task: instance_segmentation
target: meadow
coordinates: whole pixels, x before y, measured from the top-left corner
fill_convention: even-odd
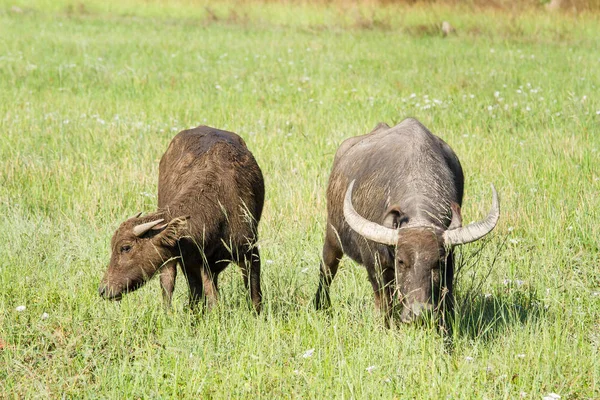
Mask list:
[[[336,3],[295,3],[156,1],[0,1],[0,398],[428,398],[539,399],[554,392],[564,399],[600,398],[600,47],[599,15],[448,7]],[[392,124],[413,116],[450,144],[461,160],[466,179],[462,213],[466,223],[484,217],[491,204],[490,183],[494,183],[501,197],[501,221],[488,240],[461,247],[456,296],[459,305],[450,339],[428,326],[382,327],[364,268],[345,258],[333,283],[331,312],[316,312],[313,306],[326,219],[326,184],[336,148],[346,138],[369,132],[380,120]],[[110,238],[122,220],[139,212],[155,210],[158,162],[173,135],[200,123],[240,133],[264,171],[267,198],[259,229],[262,258],[263,313],[258,317],[251,314],[238,267],[230,266],[220,278],[220,306],[208,313],[193,314],[187,310],[187,285],[179,274],[172,312],[164,313],[157,279],[116,303],[101,300],[96,289],[109,260]],[[457,30],[445,38],[438,29],[445,19]]]

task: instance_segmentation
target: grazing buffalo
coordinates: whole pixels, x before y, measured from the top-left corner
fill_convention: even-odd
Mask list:
[[[196,305],[200,299],[205,298],[210,308],[216,304],[218,296],[217,281],[218,275],[232,260],[241,267],[245,285],[249,291],[254,308],[258,313],[261,307],[260,260],[257,245],[257,226],[261,216],[264,199],[264,182],[260,168],[242,138],[234,133],[203,126],[179,132],[174,138],[160,161],[158,189],[158,210],[145,216],[136,215],[122,223],[113,236],[111,243],[112,253],[109,266],[99,286],[99,294],[106,299],[120,299],[124,293],[136,290],[158,273],[165,304],[170,305],[179,263],[189,285],[191,306]]]
[[[371,133],[345,140],[336,153],[327,191],[328,217],[319,284],[315,301],[317,309],[330,307],[329,287],[336,273],[343,253],[366,267],[369,279],[374,291],[376,307],[383,313],[388,326],[394,298],[400,300],[402,321],[410,322],[442,305],[448,305],[447,310],[452,307],[453,247],[480,239],[494,229],[499,217],[499,201],[494,186],[492,208],[485,220],[462,227],[460,208],[462,202],[464,181],[462,168],[456,155],[450,147],[415,119],[406,119],[393,128],[381,123]]]

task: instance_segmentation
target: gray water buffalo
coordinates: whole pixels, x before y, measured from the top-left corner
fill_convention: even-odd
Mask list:
[[[106,299],[120,299],[124,293],[136,290],[155,275],[159,274],[165,305],[170,305],[179,263],[189,285],[191,307],[204,297],[211,308],[218,300],[217,277],[232,260],[239,265],[256,312],[261,310],[260,258],[257,246],[257,226],[261,216],[264,199],[264,182],[260,168],[242,138],[234,133],[203,126],[192,129],[183,131],[174,137],[160,162],[158,189],[158,210],[143,217],[139,214],[123,222],[114,234],[111,243],[112,253],[109,266],[99,286],[99,294]]]
[[[410,322],[436,309],[452,307],[453,247],[478,240],[492,231],[498,221],[500,212],[498,196],[492,184],[493,199],[491,211],[484,220],[462,227],[461,208],[464,183],[463,171],[457,156],[449,146],[415,119],[406,119],[392,129],[386,124],[379,124],[371,133],[345,140],[336,153],[327,191],[327,205],[328,215],[319,286],[316,295],[315,304],[317,309],[330,307],[329,287],[338,269],[339,262],[344,253],[357,262],[365,266],[375,294],[376,307],[383,313],[387,326],[392,315],[392,307],[395,297],[401,306],[400,316],[403,322]]]

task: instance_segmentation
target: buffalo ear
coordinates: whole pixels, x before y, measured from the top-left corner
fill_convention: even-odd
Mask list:
[[[164,245],[172,247],[175,246],[178,240],[185,235],[185,231],[187,230],[187,221],[191,216],[184,216],[180,217],[174,218],[167,223],[155,228],[156,229],[162,229],[162,231],[156,236],[161,242]]]
[[[453,202],[452,201],[451,207],[451,211],[452,215],[450,224],[447,230],[451,230],[456,229],[462,227],[462,219],[461,208],[457,203]]]
[[[385,212],[382,225],[388,228],[393,229],[397,229],[408,222],[408,217],[403,213],[398,205],[390,206],[386,212]]]

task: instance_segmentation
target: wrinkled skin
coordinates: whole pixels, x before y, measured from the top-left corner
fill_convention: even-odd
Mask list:
[[[125,293],[134,291],[158,273],[165,305],[170,305],[179,265],[188,282],[191,308],[202,300],[209,308],[216,305],[218,300],[218,276],[232,261],[240,266],[244,283],[249,292],[255,311],[260,313],[262,298],[260,283],[260,255],[256,245],[258,225],[264,201],[264,183],[261,171],[242,138],[234,133],[203,126],[181,132],[175,136],[160,161],[158,191],[158,210],[148,215],[133,217],[122,223],[112,238],[111,245],[112,254],[109,266],[99,286],[99,294],[106,299],[120,299]],[[152,227],[137,235],[135,229],[155,221]]]
[[[446,249],[442,237],[444,231],[461,225],[460,210],[463,194],[464,176],[458,158],[449,146],[414,119],[407,119],[392,128],[382,123],[368,134],[348,139],[342,143],[336,153],[327,190],[327,226],[318,288],[315,298],[316,309],[330,307],[329,288],[344,254],[366,267],[368,277],[374,291],[376,308],[383,314],[385,325],[389,326],[395,302],[400,306],[400,320],[411,323],[435,309],[452,310],[453,253],[451,249]],[[348,226],[342,212],[346,190],[352,180],[356,181],[352,201],[357,212],[365,218],[388,228],[401,228],[398,243],[391,246],[367,240]]]

